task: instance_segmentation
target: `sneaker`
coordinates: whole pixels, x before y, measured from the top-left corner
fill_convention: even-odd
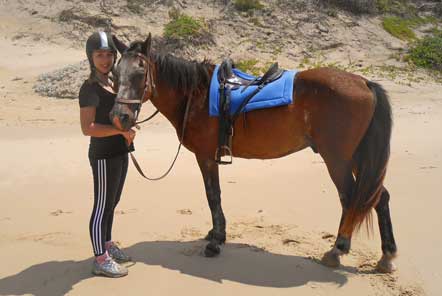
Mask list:
[[[131,261],[131,257],[125,254],[116,244],[112,244],[108,250],[107,250],[109,254],[115,261],[119,263],[123,263]]]
[[[110,257],[107,257],[103,263],[99,263],[95,260],[94,260],[92,273],[96,275],[103,275],[105,276],[114,278],[126,276],[128,273],[128,271],[126,267],[122,266],[116,262]]]

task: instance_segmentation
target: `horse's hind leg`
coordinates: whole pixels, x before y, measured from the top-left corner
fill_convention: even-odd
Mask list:
[[[226,223],[221,204],[221,193],[219,181],[219,173],[218,164],[212,159],[202,157],[197,155],[197,159],[204,181],[208,201],[212,216],[213,228],[209,232],[206,239],[210,241],[205,250],[205,255],[209,257],[217,256],[220,252],[220,245],[226,241]]]
[[[388,273],[393,272],[395,268],[391,260],[396,256],[397,249],[393,233],[393,229],[390,216],[389,201],[390,197],[387,189],[383,188],[383,191],[380,200],[375,208],[377,214],[382,244],[382,248],[383,256],[379,261],[377,265],[377,271],[384,272]]]
[[[351,161],[341,161],[331,160],[324,158],[326,164],[330,175],[338,191],[342,209],[340,224],[337,238],[333,247],[331,250],[325,253],[322,259],[323,264],[330,267],[338,267],[340,264],[340,256],[349,252],[351,244],[351,236],[346,235],[346,236],[341,233],[341,228],[352,193],[355,182],[352,173],[352,166]]]

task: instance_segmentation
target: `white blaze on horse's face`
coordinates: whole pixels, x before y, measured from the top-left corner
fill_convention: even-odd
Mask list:
[[[143,62],[136,55],[128,53],[123,55],[116,68],[116,72],[118,77],[118,91],[114,106],[110,113],[111,122],[120,130],[127,130],[134,126],[137,118],[144,90],[145,78],[145,70]]]

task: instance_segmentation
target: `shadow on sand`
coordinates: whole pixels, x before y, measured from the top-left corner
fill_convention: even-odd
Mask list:
[[[325,267],[308,258],[297,256],[276,254],[249,245],[234,243],[229,243],[225,245],[220,256],[216,258],[206,258],[200,254],[207,242],[202,240],[188,242],[170,241],[156,241],[142,242],[125,249],[137,264],[157,265],[189,275],[213,281],[220,282],[227,280],[250,285],[268,287],[295,287],[304,285],[309,282],[322,282],[333,283],[342,287],[347,281],[347,277],[342,270],[336,270]],[[63,295],[71,290],[73,286],[84,280],[92,277],[91,270],[92,258],[79,261],[50,261],[34,265],[16,274],[0,279],[0,295],[19,295],[30,294],[39,296]],[[344,268],[351,272],[351,268]]]

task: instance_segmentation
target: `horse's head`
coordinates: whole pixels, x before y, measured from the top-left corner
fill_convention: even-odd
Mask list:
[[[153,77],[154,73],[154,68],[150,56],[152,38],[150,33],[145,42],[134,42],[129,48],[125,45],[114,36],[114,42],[121,55],[121,57],[115,69],[118,91],[115,103],[110,113],[110,119],[114,126],[121,130],[127,130],[134,126],[140,111],[141,105],[153,96],[155,91],[155,86]]]

